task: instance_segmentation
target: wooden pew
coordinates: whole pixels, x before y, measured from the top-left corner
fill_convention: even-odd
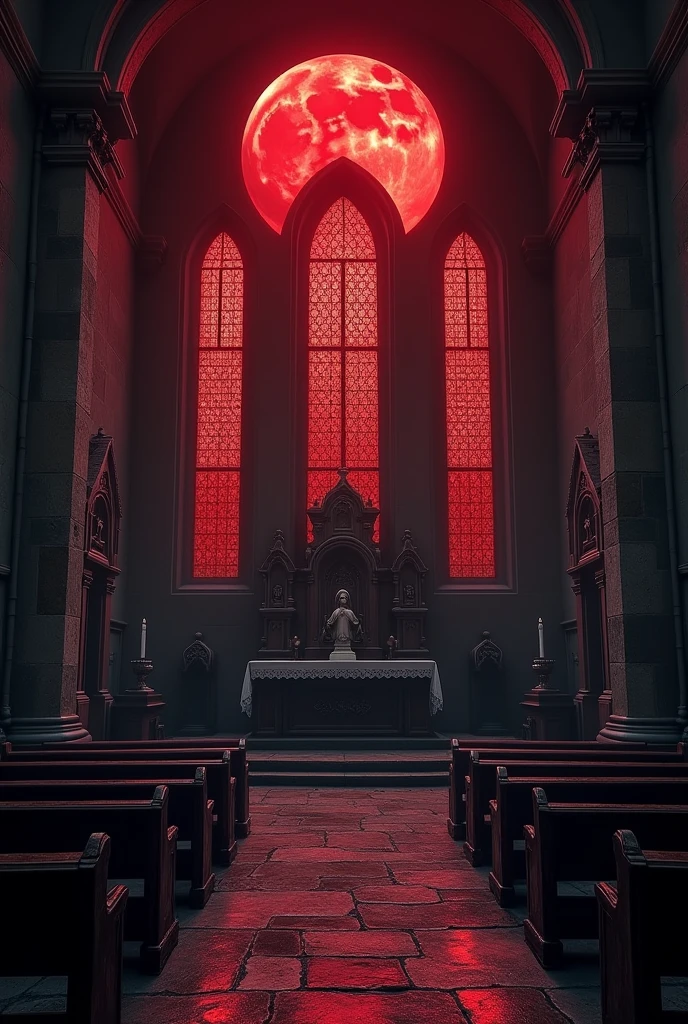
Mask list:
[[[677,929],[681,929],[688,916],[688,852],[643,851],[632,831],[620,830],[613,837],[617,884],[616,888],[602,881],[594,887],[598,901],[603,1024],[655,1024],[688,1021],[688,1013],[662,1012],[661,977],[688,977],[688,950],[682,934],[677,942]]]
[[[113,878],[142,878],[144,882],[143,897],[129,896],[124,923],[124,939],[141,940],[140,966],[147,973],[159,974],[178,941],[179,923],[175,916],[174,895],[177,827],[168,825],[169,790],[164,786],[158,786],[152,800],[51,802],[0,802],[0,853],[16,853],[28,850],[41,853],[51,853],[83,847],[91,833],[104,830],[112,841],[109,871]]]
[[[508,768],[501,766],[496,769],[496,798],[490,801],[490,809],[492,832],[492,869],[489,876],[490,887],[500,906],[511,906],[515,901],[514,883],[525,878],[524,851],[514,849],[514,843],[523,839],[523,826],[533,823],[532,790],[539,785],[546,790],[549,799],[559,802],[584,802],[620,804],[633,803],[688,804],[688,771],[677,777],[608,777],[575,775],[565,779],[553,771],[550,777],[512,777]]]
[[[577,756],[582,756],[582,752],[591,751],[594,757],[600,749],[615,749],[617,745],[600,743],[596,741],[551,741],[500,739],[485,739],[481,737],[470,741],[451,740],[449,771],[449,812],[447,823],[449,835],[456,840],[466,840],[464,777],[469,773],[470,754],[474,749],[488,758],[496,757],[493,751],[497,751],[507,759],[522,753],[524,757],[540,757],[542,753],[550,753],[558,758],[564,751],[571,752]],[[640,743],[623,744],[623,750],[646,750],[648,745]]]
[[[197,736],[199,737],[126,740],[88,740],[81,742],[81,745],[96,749],[156,748],[167,749],[204,749],[213,748],[228,749],[242,745],[245,749],[246,737],[219,737]],[[37,749],[62,749],[65,743],[55,742],[41,744]]]
[[[203,908],[214,890],[215,876],[211,867],[212,859],[213,800],[207,800],[206,769],[198,766],[193,779],[147,781],[143,780],[61,780],[53,777],[40,781],[23,780],[6,782],[0,771],[0,801],[18,802],[87,801],[113,800],[120,801],[151,799],[158,783],[166,785],[169,791],[168,822],[178,827],[178,843],[176,861],[176,878],[190,880],[189,905],[195,908]],[[179,842],[190,842],[190,849],[179,849]]]
[[[616,830],[629,828],[636,834],[641,844],[667,850],[688,850],[688,805],[630,805],[549,803],[544,788],[533,789],[533,825],[524,826],[528,915],[523,925],[526,941],[544,967],[553,968],[561,964],[563,954],[562,939],[590,939],[598,936],[598,910],[595,895],[558,895],[558,882],[599,882],[614,876],[615,868],[612,838]]]
[[[233,774],[237,780],[236,805],[236,833],[238,838],[245,838],[250,832],[249,789],[249,768],[246,752],[246,737],[215,738],[211,736],[185,739],[91,741],[85,744],[76,744],[91,750],[113,750],[151,751],[156,756],[158,752],[165,751],[165,757],[172,756],[168,751],[186,752],[226,750],[236,751],[232,760]],[[50,743],[42,745],[41,750],[59,750],[65,747],[65,743]],[[186,753],[180,753],[177,758],[186,757]]]
[[[40,975],[67,976],[67,1013],[39,1014],[2,1014],[5,1024],[39,1024],[47,1019],[74,1024],[121,1024],[121,1008],[123,919],[128,893],[126,886],[117,885],[108,890],[107,880],[111,841],[107,835],[95,833],[88,838],[81,853],[60,852],[0,854],[0,898],[5,926],[0,975],[10,977]]]
[[[450,741],[449,760],[449,814],[446,820],[446,826],[451,839],[466,840],[466,827],[464,779],[468,773],[471,751],[478,751],[484,753],[486,757],[491,757],[490,751],[534,753],[536,751],[552,751],[557,754],[567,751],[587,751],[612,750],[619,744],[611,743],[602,743],[595,739],[513,739],[509,737],[493,738],[478,736],[471,739],[454,739]],[[647,750],[647,743],[623,743],[623,751],[640,751]]]
[[[213,858],[217,864],[230,865],[236,854],[235,821],[235,784],[232,775],[231,751],[223,751],[221,760],[207,758],[153,761],[147,757],[124,758],[96,760],[92,757],[65,756],[55,760],[49,759],[55,752],[28,751],[10,752],[7,760],[0,760],[0,781],[14,779],[39,780],[43,778],[146,780],[158,782],[170,779],[194,779],[197,766],[206,768],[208,797],[214,801],[214,812],[218,817],[213,831]],[[97,751],[101,758],[106,758],[105,752]]]
[[[593,756],[592,752],[575,753],[570,759],[568,752],[556,756],[549,754],[544,758],[531,753],[532,761],[523,761],[523,755],[511,757],[511,752],[500,752],[497,760],[477,752],[471,752],[470,772],[464,781],[466,796],[466,840],[463,846],[464,855],[474,867],[488,862],[491,853],[490,802],[496,796],[496,768],[503,763],[501,759],[507,754],[506,765],[514,776],[528,774],[546,777],[560,774],[571,777],[574,773],[596,775],[601,773],[616,776],[625,774],[624,766],[633,765],[628,775],[645,774],[672,774],[661,770],[667,767],[676,769],[679,775],[688,769],[688,764],[681,753],[615,750],[611,751],[605,749]]]
[[[13,748],[11,743],[0,744],[0,759],[15,759],[34,760],[41,757],[57,761],[55,746],[59,747],[59,759],[78,759],[106,760],[110,752],[117,761],[194,761],[198,765],[221,759],[227,754],[231,765],[231,774],[236,778],[235,823],[233,830],[238,838],[244,838],[250,833],[249,770],[244,739],[240,739],[236,747],[200,744],[167,746],[170,741],[106,741],[81,744],[54,744],[36,749]],[[221,802],[221,796],[212,792],[209,778],[209,794],[215,801],[216,814]]]

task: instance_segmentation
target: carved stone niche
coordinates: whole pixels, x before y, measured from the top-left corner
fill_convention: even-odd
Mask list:
[[[471,730],[474,734],[489,736],[506,735],[507,729],[504,720],[504,713],[506,704],[505,683],[503,671],[503,652],[492,639],[489,631],[483,631],[481,640],[470,653],[471,695]]]
[[[180,734],[189,736],[210,735],[216,732],[216,707],[217,701],[215,663],[214,651],[205,643],[201,632],[196,632],[192,643],[184,649],[182,656],[182,673],[183,713]]]
[[[585,434],[575,438],[575,443],[566,513],[569,545],[569,572],[575,596],[578,646],[579,687],[574,699],[579,739],[594,739],[612,714],[608,651],[604,551],[602,520],[600,467],[598,439],[586,428]]]
[[[96,740],[108,738],[113,697],[108,688],[109,675],[111,600],[119,572],[118,555],[121,508],[112,439],[101,430],[90,439],[87,478],[87,500],[85,514],[85,532],[82,585],[79,669],[77,687],[77,712],[83,725]]]
[[[307,625],[306,658],[327,659],[333,648],[322,639],[323,626],[335,607],[337,590],[346,589],[350,595],[350,605],[362,623],[363,639],[353,645],[358,658],[382,658],[379,625],[379,599],[378,586],[381,577],[380,552],[372,537],[379,510],[370,504],[365,504],[360,494],[348,483],[346,470],[340,470],[340,479],[324,498],[322,505],[317,504],[307,510],[313,529],[314,539],[306,552],[306,569],[303,576],[306,587]]]
[[[427,613],[424,597],[424,581],[428,570],[419,555],[410,531],[406,530],[403,535],[401,549],[392,566],[394,593],[392,609],[398,646],[395,651],[395,656],[399,658],[425,658],[429,653],[425,645],[425,621]]]
[[[293,590],[296,568],[284,546],[284,533],[277,529],[270,550],[259,571],[263,578],[264,592],[260,610],[261,622],[261,646],[258,654],[259,658],[285,658],[291,656],[290,639],[294,631],[296,612]]]

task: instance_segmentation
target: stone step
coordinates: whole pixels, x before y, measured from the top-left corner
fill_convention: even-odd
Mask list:
[[[451,736],[417,737],[353,737],[349,736],[268,738],[255,737],[248,733],[246,740],[247,750],[253,753],[275,751],[283,752],[324,751],[342,752],[347,751],[360,752],[371,751],[386,752],[449,751]]]
[[[250,769],[252,777],[259,773],[283,774],[320,773],[331,774],[335,773],[412,774],[442,773],[446,775],[448,771],[448,757],[431,756],[424,758],[403,755],[398,758],[391,756],[366,757],[366,756],[321,757],[310,755],[288,757],[264,757],[254,753],[249,756]]]
[[[441,788],[448,787],[448,771],[435,772],[387,771],[294,771],[255,770],[251,766],[250,777],[251,787],[279,786],[300,787],[350,787],[376,789],[380,788],[431,787]]]

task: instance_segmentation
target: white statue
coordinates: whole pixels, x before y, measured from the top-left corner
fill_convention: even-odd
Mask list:
[[[326,622],[327,630],[334,641],[334,650],[330,655],[330,660],[355,660],[356,656],[351,646],[351,640],[360,638],[361,631],[361,624],[350,606],[350,597],[348,592],[342,589],[336,594],[337,606]]]

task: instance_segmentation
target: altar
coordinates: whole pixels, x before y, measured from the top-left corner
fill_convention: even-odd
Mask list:
[[[247,663],[241,695],[241,709],[251,720],[251,735],[258,737],[352,736],[420,737],[433,735],[430,719],[444,706],[441,684],[436,662],[429,660],[360,660],[356,661],[292,660],[255,660]]]

